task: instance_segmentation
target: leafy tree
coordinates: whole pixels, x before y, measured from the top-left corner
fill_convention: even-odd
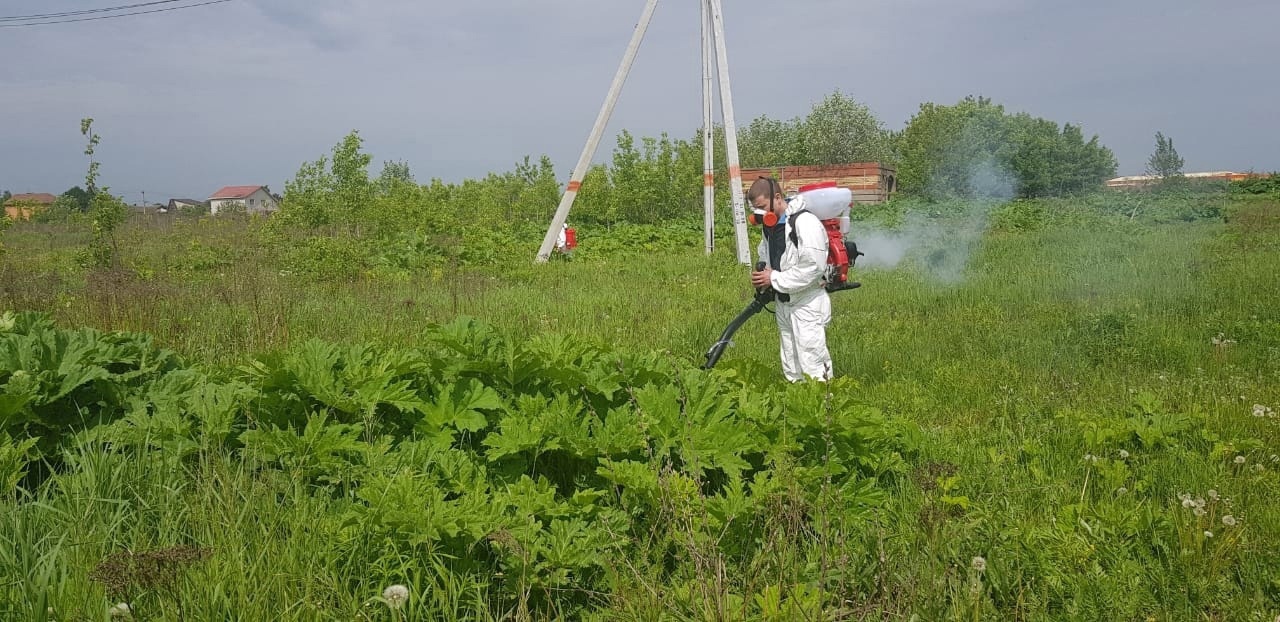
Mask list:
[[[740,160],[743,166],[753,168],[804,164],[810,160],[804,148],[803,138],[804,132],[803,121],[798,118],[787,121],[776,120],[762,115],[739,130],[738,144]]]
[[[932,197],[958,196],[969,197],[977,193],[973,179],[990,170],[999,171],[998,176],[1003,176],[1008,158],[1007,128],[1003,107],[992,103],[990,99],[970,96],[953,106],[924,103],[897,139],[899,182],[904,189]]]
[[[408,163],[400,161],[386,161],[376,183],[379,194],[386,194],[390,192],[397,186],[405,184],[416,185]]]
[[[360,226],[366,217],[375,193],[375,186],[370,182],[367,169],[372,156],[361,152],[362,140],[356,131],[352,131],[333,147],[331,157],[323,157],[303,164],[293,180],[286,183],[280,214],[282,224],[297,224],[313,229],[329,226],[345,227],[358,235]]]
[[[0,195],[0,205],[7,201],[12,196],[11,192],[6,189]]]
[[[114,232],[125,220],[127,209],[122,200],[110,194],[109,188],[103,187],[100,191],[97,187],[99,163],[94,160],[95,149],[101,138],[92,130],[93,118],[81,119],[81,132],[88,140],[85,152],[90,161],[86,177],[86,191],[90,196],[90,204],[89,208],[92,236],[88,250],[88,258],[91,265],[102,268],[115,267],[118,257],[118,248]]]
[[[1164,136],[1160,131],[1155,134],[1156,148],[1149,158],[1146,169],[1147,174],[1159,176],[1163,180],[1182,176],[1182,170],[1184,162],[1174,147],[1172,139]]]
[[[642,138],[642,148],[638,149],[631,134],[625,130],[619,135],[610,173],[616,215],[621,220],[634,223],[654,223],[675,218],[687,217],[701,210],[702,149],[700,143],[696,146],[687,141],[673,140],[665,133],[659,138]]]
[[[739,131],[739,150],[742,166],[759,167],[839,164],[863,161],[882,161],[889,157],[889,135],[869,108],[837,90],[813,106],[806,117],[783,121],[760,116]]]
[[[358,233],[360,223],[370,206],[374,190],[368,176],[368,167],[372,159],[371,155],[360,152],[363,141],[359,136],[357,131],[353,130],[334,148],[331,163],[334,198],[338,201],[336,207],[341,219]]]
[[[806,164],[822,165],[884,160],[889,153],[886,133],[880,122],[866,106],[837,91],[815,105],[800,127],[801,140],[806,152]]]
[[[1086,141],[1080,127],[1065,123],[1060,132],[1056,123],[1023,113],[1006,119],[1011,126],[1009,138],[1013,146],[1009,167],[1017,179],[1019,195],[1028,197],[1065,195],[1095,187],[1115,174],[1117,163],[1112,152],[1099,144],[1097,135]]]
[[[91,203],[91,194],[77,185],[64,192],[60,197],[67,199],[76,210],[83,212],[89,211]]]
[[[1060,129],[1056,122],[1022,113],[1012,116],[988,98],[969,96],[952,106],[924,103],[902,132],[894,135],[894,146],[898,163],[899,180],[905,190],[934,198],[949,197],[996,197],[1061,195],[1093,188],[1115,173],[1116,161],[1113,152],[1100,144],[1097,135],[1086,141],[1080,127],[1068,124]]]

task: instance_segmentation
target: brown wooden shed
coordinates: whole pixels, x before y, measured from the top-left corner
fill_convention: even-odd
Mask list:
[[[897,189],[896,169],[877,162],[863,162],[848,164],[789,166],[741,169],[744,196],[748,191],[752,183],[761,176],[775,176],[786,194],[797,192],[801,186],[818,182],[835,181],[838,186],[849,188],[853,194],[854,203],[884,203]]]

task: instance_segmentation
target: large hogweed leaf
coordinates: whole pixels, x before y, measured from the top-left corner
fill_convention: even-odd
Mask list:
[[[39,436],[42,452],[49,453],[68,434],[122,417],[130,402],[148,382],[180,368],[181,362],[173,352],[154,347],[151,336],[126,332],[106,333],[87,328],[72,330],[59,329],[42,313],[24,313],[10,316],[7,330],[0,332],[0,385],[4,386],[0,399],[0,428],[17,437]]]
[[[279,425],[299,425],[306,413],[316,408],[326,409],[339,421],[346,423],[362,422],[370,432],[385,429],[403,433],[407,431],[425,405],[414,385],[418,373],[426,364],[411,353],[381,350],[363,345],[345,347],[312,339],[282,357],[270,356],[262,358],[241,369],[249,381],[270,398],[259,408],[267,422]]]
[[[362,427],[354,424],[330,423],[324,413],[314,413],[308,416],[306,424],[300,432],[275,426],[248,430],[241,435],[245,453],[260,460],[277,465],[281,468],[298,476],[334,484],[346,481],[354,470],[354,461],[362,452],[362,445],[359,439]]]
[[[536,335],[521,346],[528,357],[540,363],[541,367],[540,377],[551,391],[557,393],[571,392],[576,394],[584,391],[605,401],[611,401],[622,387],[620,381],[622,377],[616,361],[601,350],[574,336],[556,333]]]
[[[461,494],[451,493],[440,487],[427,475],[410,469],[401,469],[388,473],[374,473],[357,488],[356,495],[360,502],[348,509],[347,524],[359,526],[362,533],[381,533],[412,545],[438,545],[451,539],[463,539],[463,546],[451,552],[455,554],[465,553],[470,544],[479,542],[498,525],[484,490],[468,491]]]
[[[11,438],[6,432],[0,429],[0,495],[9,495],[17,489],[18,485],[27,473],[27,465],[39,457],[33,449],[38,439],[32,438],[20,440]]]
[[[903,468],[901,453],[910,449],[906,443],[907,436],[902,426],[891,421],[879,410],[857,401],[856,383],[846,378],[839,378],[827,383],[811,382],[789,385],[782,398],[782,425],[774,434],[795,439],[796,449],[793,453],[803,464],[820,468],[824,475],[849,476],[854,474],[877,475]]]
[[[679,460],[681,467],[698,477],[707,469],[719,469],[732,476],[737,476],[750,466],[744,457],[760,449],[757,436],[750,427],[743,425],[735,416],[723,385],[714,376],[689,371],[680,376],[680,385],[651,385],[635,391],[635,401],[642,423],[653,440],[655,456],[671,455]]]
[[[485,411],[501,411],[504,407],[503,401],[496,391],[475,379],[460,379],[441,388],[435,398],[422,405],[423,417],[418,423],[416,428],[418,432],[431,437],[452,439],[456,431],[471,432],[480,432],[489,426]]]

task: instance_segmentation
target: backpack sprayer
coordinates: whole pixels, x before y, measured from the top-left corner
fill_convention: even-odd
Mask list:
[[[862,284],[848,280],[848,272],[861,253],[854,242],[843,239],[849,228],[848,211],[853,199],[850,189],[837,187],[836,182],[831,181],[801,186],[798,197],[803,201],[803,208],[790,215],[792,222],[806,214],[818,217],[828,237],[829,244],[827,262],[821,281],[823,287],[828,293],[858,288]],[[775,300],[789,302],[789,296],[775,291],[771,286],[756,288],[752,302],[730,322],[719,338],[706,353],[706,361],[701,369],[712,369],[729,344],[732,336],[745,322]],[[764,225],[767,237],[770,229],[779,235],[770,236],[770,253],[775,267],[781,254],[782,230],[770,212],[750,218],[751,223]],[[799,244],[793,226],[788,241],[794,246]],[[757,272],[764,269],[766,262],[761,260],[754,266]]]

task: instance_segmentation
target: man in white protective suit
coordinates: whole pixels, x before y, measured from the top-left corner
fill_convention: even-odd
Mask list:
[[[831,302],[822,282],[828,255],[829,239],[821,222],[816,215],[806,212],[793,218],[804,206],[802,197],[786,200],[778,183],[772,178],[761,177],[752,184],[747,197],[756,214],[763,217],[771,213],[776,219],[776,225],[764,227],[765,233],[758,250],[759,261],[766,262],[765,269],[751,273],[751,282],[756,287],[771,287],[777,292],[776,317],[779,330],[782,370],[788,381],[797,382],[806,376],[823,381],[831,379],[833,372],[832,363],[825,339],[825,329],[831,318]],[[773,219],[765,217],[765,223]]]

